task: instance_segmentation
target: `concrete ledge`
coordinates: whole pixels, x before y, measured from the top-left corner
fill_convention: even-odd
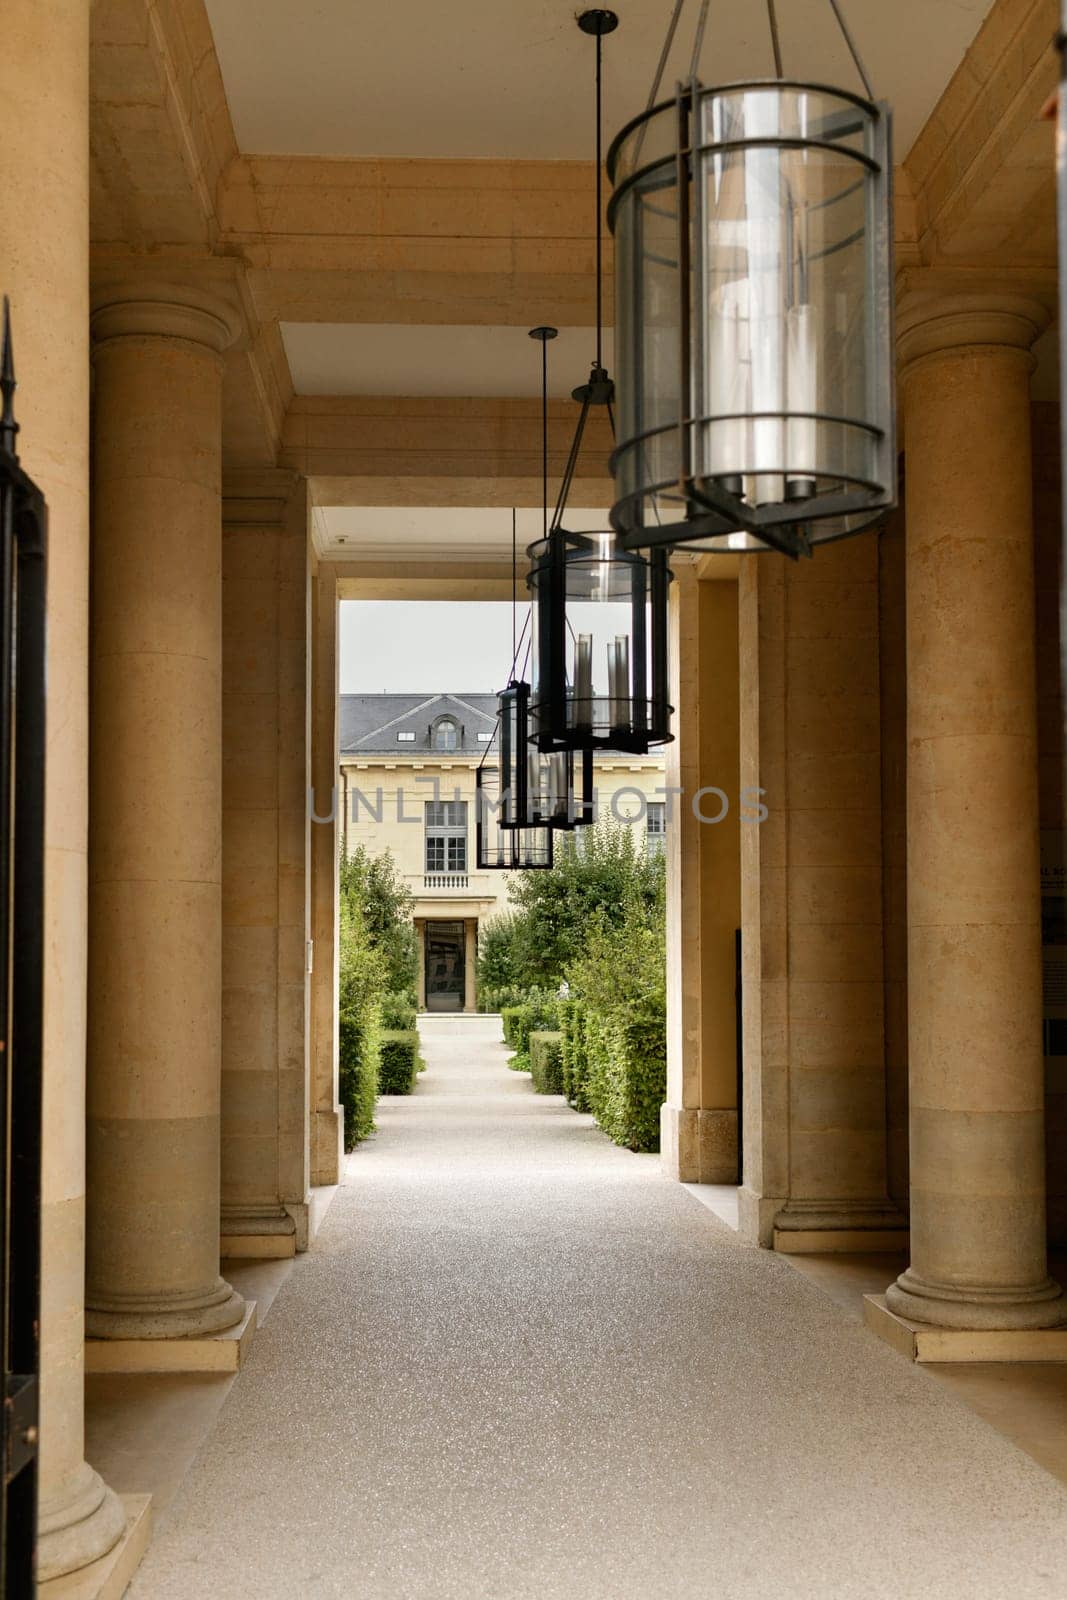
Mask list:
[[[797,1254],[899,1252],[908,1248],[909,1230],[848,1229],[799,1230],[774,1228],[773,1247],[778,1253]]]
[[[127,1517],[126,1529],[116,1545],[97,1561],[79,1571],[49,1580],[37,1586],[38,1600],[121,1600],[147,1549],[151,1533],[151,1504],[150,1495],[120,1495]]]
[[[1039,1330],[956,1330],[908,1321],[892,1312],[881,1295],[864,1295],[864,1319],[868,1328],[908,1359],[922,1363],[1067,1363],[1067,1327]]]
[[[220,1237],[220,1257],[247,1259],[285,1259],[293,1257],[297,1252],[297,1242],[295,1230],[288,1233],[229,1234],[224,1232]]]
[[[307,1233],[308,1245],[315,1238],[338,1191],[339,1184],[313,1186],[310,1191],[310,1196],[308,1204]]]
[[[256,1325],[256,1303],[247,1301],[243,1319],[232,1328],[211,1336],[169,1339],[147,1339],[87,1340],[85,1346],[85,1370],[89,1373],[149,1373],[236,1372],[246,1361],[253,1341]]]

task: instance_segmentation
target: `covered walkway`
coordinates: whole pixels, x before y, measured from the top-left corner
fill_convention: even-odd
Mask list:
[[[741,1246],[727,1227],[662,1173],[658,1160],[613,1148],[592,1123],[509,1072],[494,1018],[435,1018],[422,1028],[428,1067],[413,1098],[383,1101],[378,1135],[356,1154],[313,1250],[294,1267],[212,1432],[129,1591],[136,1600],[363,1600],[420,1596],[478,1600],[671,1600],[676,1597],[902,1600],[1025,1600],[1062,1595],[1067,1496],[1062,1486],[969,1411],[928,1374],[898,1357],[776,1254]]]

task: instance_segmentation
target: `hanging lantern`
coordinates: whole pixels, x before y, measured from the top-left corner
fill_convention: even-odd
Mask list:
[[[608,154],[608,171],[614,187],[608,218],[615,237],[619,441],[612,460],[617,496],[610,519],[627,549],[677,546],[716,552],[779,550],[796,557],[816,544],[861,531],[894,506],[896,494],[890,112],[876,101],[835,0],[829,1],[866,90],[865,98],[841,89],[783,79],[773,0],[768,7],[777,78],[705,87],[696,75],[708,3],[703,1],[689,80],[667,101],[655,105],[660,73],[647,110],[619,132]]]
[[[500,802],[500,827],[506,831],[542,827],[569,830],[592,823],[595,809],[592,754],[583,755],[579,768],[580,786],[576,788],[574,752],[565,749],[541,750],[529,737],[530,684],[513,680],[498,698],[499,759],[497,765]]]
[[[552,519],[542,539],[529,547],[532,645],[529,735],[540,749],[590,752],[598,748],[641,754],[671,739],[667,671],[669,569],[665,550],[646,555],[624,549],[614,529],[572,532],[563,523],[591,407],[603,406],[613,427],[614,385],[603,363],[601,276],[601,39],[617,27],[615,13],[595,9],[578,17],[579,28],[596,38],[596,354],[588,383],[573,392],[581,407]],[[547,344],[556,330],[536,327],[530,336],[542,341],[543,432],[547,433]]]
[[[530,738],[542,748],[565,747],[586,751],[601,748],[641,754],[670,739],[670,707],[667,697],[667,599],[670,574],[665,550],[653,552],[649,558],[621,549],[613,532],[576,533],[559,527],[529,548],[533,646],[531,667]]]
[[[553,864],[553,830],[547,827],[504,829],[501,825],[502,802],[498,766],[484,757],[476,772],[475,818],[476,832],[476,861],[478,870],[534,870],[551,868]]]

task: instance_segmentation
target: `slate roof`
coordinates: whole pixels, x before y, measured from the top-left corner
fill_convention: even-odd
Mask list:
[[[488,742],[478,739],[478,732],[492,733],[496,722],[497,697],[493,694],[431,693],[424,694],[341,694],[340,699],[339,745],[342,757],[369,754],[414,754],[430,752],[432,748],[431,729],[439,717],[449,716],[456,721],[461,734],[454,754],[484,754]],[[402,731],[415,734],[414,740],[400,740],[397,735]]]

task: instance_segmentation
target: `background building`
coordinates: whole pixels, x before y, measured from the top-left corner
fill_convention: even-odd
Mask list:
[[[390,852],[415,899],[413,915],[420,948],[419,1005],[432,1010],[475,1010],[477,930],[507,907],[510,874],[477,869],[475,772],[492,741],[496,722],[497,696],[482,694],[343,694],[339,714],[341,828],[345,850],[362,843],[373,853]],[[659,851],[666,846],[667,809],[663,752],[647,756],[608,755],[595,761],[597,815],[630,825],[638,848]]]

